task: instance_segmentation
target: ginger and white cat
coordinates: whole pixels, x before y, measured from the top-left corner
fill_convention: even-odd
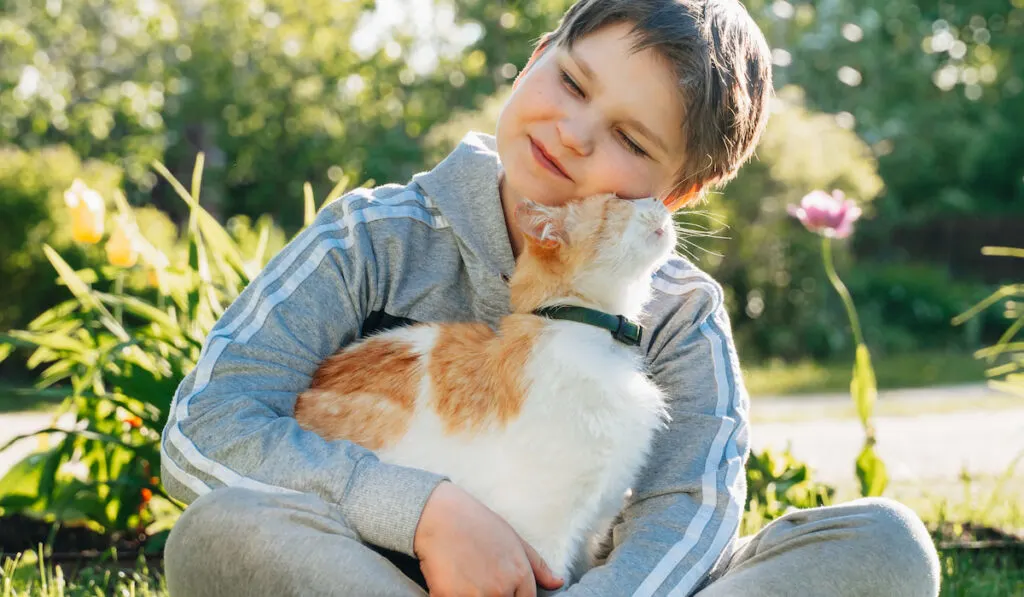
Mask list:
[[[667,418],[663,395],[647,376],[638,349],[616,340],[607,328],[532,314],[534,310],[555,305],[583,306],[635,320],[650,295],[651,276],[675,248],[675,234],[668,210],[654,199],[627,201],[600,195],[558,209],[523,201],[515,215],[527,242],[510,283],[513,313],[504,318],[496,331],[481,323],[418,324],[381,333],[346,347],[319,366],[310,389],[299,396],[294,413],[300,425],[330,440],[347,439],[372,450],[385,462],[424,469],[444,475],[504,518],[543,557],[556,575],[566,579],[584,549],[584,540],[621,508],[623,497],[646,458],[653,433]]]

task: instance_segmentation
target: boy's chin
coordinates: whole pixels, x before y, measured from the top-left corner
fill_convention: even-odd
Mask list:
[[[552,192],[551,183],[544,181],[532,176],[518,176],[516,171],[505,171],[509,187],[519,199],[526,198],[538,204],[554,207],[561,206],[573,201],[574,197]]]

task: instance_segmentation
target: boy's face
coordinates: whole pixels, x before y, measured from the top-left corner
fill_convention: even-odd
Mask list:
[[[624,23],[607,26],[578,40],[572,49],[551,45],[523,73],[499,117],[496,130],[497,148],[506,174],[501,190],[550,206],[597,194],[612,193],[624,198],[658,197],[671,188],[683,158],[683,140],[679,125],[684,115],[674,72],[652,48],[632,53],[631,25]]]

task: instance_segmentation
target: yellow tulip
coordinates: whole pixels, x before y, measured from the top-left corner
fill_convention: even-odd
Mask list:
[[[126,268],[132,267],[137,262],[139,254],[137,237],[138,233],[133,224],[124,218],[120,218],[119,226],[115,229],[105,247],[109,263],[113,265]]]
[[[104,218],[105,208],[103,198],[94,190],[90,188],[81,180],[75,179],[69,189],[65,191],[64,196],[65,202],[71,211],[72,221],[72,237],[75,241],[88,244],[95,244],[102,238],[104,231]]]

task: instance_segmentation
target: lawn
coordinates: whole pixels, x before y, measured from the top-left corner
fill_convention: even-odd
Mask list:
[[[968,353],[919,352],[872,358],[879,390],[973,383],[982,383],[985,379],[985,364]],[[747,388],[752,396],[789,395],[825,392],[848,392],[851,378],[852,358],[845,360],[821,363],[810,361],[787,363],[779,361],[757,364],[744,364],[742,367]]]
[[[1024,532],[1024,503],[1019,499],[1024,493],[1024,478],[1009,471],[1008,475],[978,479],[965,478],[955,482],[913,483],[891,486],[885,494],[912,506],[932,528],[944,523],[955,532],[961,524],[992,525],[1004,529],[1016,529]],[[122,570],[110,564],[84,567],[69,579],[60,567],[42,565],[36,552],[25,552],[17,562],[13,559],[3,563],[0,581],[0,597],[77,597],[111,595],[150,597],[167,597],[166,587],[156,563],[147,564],[140,560],[135,567]],[[1024,543],[998,548],[981,549],[949,547],[940,551],[943,580],[941,597],[1024,597]],[[839,492],[840,500],[856,497],[848,488]]]
[[[40,566],[38,557],[28,551],[17,565],[12,559],[4,565],[4,577],[0,582],[0,597],[78,597],[110,595],[148,597],[169,597],[161,574],[141,562],[132,570],[118,570],[104,566],[83,567],[73,579],[65,578],[60,567]],[[1003,552],[952,549],[940,552],[943,579],[941,597],[1024,597],[1024,549]]]

